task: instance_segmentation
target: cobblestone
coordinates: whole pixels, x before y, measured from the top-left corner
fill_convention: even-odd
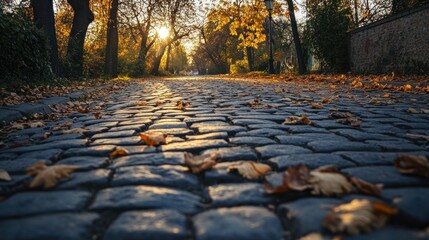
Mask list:
[[[0,140],[5,143],[0,149],[0,168],[10,172],[12,181],[0,181],[0,239],[195,239],[199,240],[298,239],[310,233],[320,233],[327,239],[335,237],[320,226],[331,207],[359,198],[385,202],[399,209],[399,214],[383,228],[367,234],[343,237],[347,239],[428,239],[429,212],[429,185],[426,179],[402,174],[393,166],[396,157],[406,155],[429,155],[428,140],[411,134],[429,135],[429,118],[427,114],[410,114],[406,112],[413,98],[412,108],[427,109],[428,95],[391,91],[399,103],[377,107],[368,103],[370,98],[385,94],[385,90],[352,89],[339,85],[334,89],[324,82],[263,81],[183,77],[175,79],[157,79],[137,80],[128,88],[111,94],[102,111],[103,119],[95,119],[91,113],[75,113],[62,120],[47,122],[45,127],[19,130]],[[357,177],[374,184],[383,184],[382,197],[373,197],[357,194],[346,194],[333,198],[312,196],[308,191],[271,195],[264,192],[264,183],[281,184],[287,167],[302,163],[306,164],[312,169],[327,165],[335,165],[344,175]],[[26,168],[39,160],[45,160],[49,166],[60,164],[78,166],[69,178],[64,179],[51,189],[29,189],[29,183],[33,177],[25,174]],[[228,173],[227,168],[238,161],[252,161],[270,165],[273,170],[264,177],[248,180],[235,171]],[[193,174],[185,165],[185,152],[207,155],[219,153],[218,164],[203,173]],[[329,118],[330,108],[337,108],[339,112],[349,112],[363,121],[360,127],[341,124]],[[140,140],[139,133],[159,131],[169,135],[165,145],[150,147]],[[83,134],[64,134],[51,128],[67,121],[73,122],[72,128],[84,128]],[[306,114],[314,125],[282,125],[287,117]],[[323,109],[311,109],[312,103],[331,97],[338,97],[325,105]],[[129,152],[124,156],[108,156],[120,146]],[[176,105],[178,100],[191,103],[186,109],[179,110]],[[256,98],[261,100],[262,106],[249,106]],[[45,131],[52,131],[52,135],[45,137]],[[146,106],[140,106],[141,101],[146,101]],[[264,110],[265,103],[271,107]]]

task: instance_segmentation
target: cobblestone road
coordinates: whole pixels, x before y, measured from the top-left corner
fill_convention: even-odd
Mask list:
[[[150,80],[137,82],[129,87],[110,96],[100,119],[94,119],[92,113],[77,113],[60,122],[73,121],[72,128],[85,128],[84,133],[62,134],[56,132],[45,140],[44,133],[58,123],[51,123],[48,127],[25,129],[10,135],[6,143],[30,141],[28,145],[12,148],[4,148],[0,153],[0,168],[9,171],[14,181],[0,183],[0,195],[7,197],[0,202],[0,239],[215,239],[255,239],[259,240],[298,239],[315,231],[330,236],[320,225],[331,207],[358,198],[375,198],[357,194],[338,197],[316,197],[306,193],[289,193],[279,196],[266,195],[263,191],[263,180],[245,180],[236,173],[226,173],[225,169],[234,161],[253,160],[271,165],[275,172],[281,172],[291,165],[306,163],[312,168],[333,163],[343,172],[370,182],[384,184],[381,200],[396,206],[401,214],[382,229],[367,234],[350,237],[345,239],[429,239],[429,182],[424,179],[400,174],[393,166],[394,158],[402,154],[429,155],[427,141],[409,134],[429,135],[429,114],[407,114],[407,108],[428,109],[428,96],[400,92],[392,93],[389,98],[382,98],[383,93],[338,86],[334,89],[326,85],[290,83],[264,83],[249,81],[189,79],[174,80]],[[74,165],[80,167],[70,177],[51,190],[31,190],[27,188],[31,177],[25,175],[25,169],[42,158],[52,164]],[[184,165],[184,151],[198,153],[220,152],[221,162],[213,169],[202,174],[191,174]],[[168,144],[158,147],[148,147],[140,142],[139,133],[147,130],[160,131],[170,135]],[[329,118],[329,112],[335,107],[339,112],[348,112],[363,121],[360,127],[353,127]],[[285,118],[305,113],[316,125],[281,125]],[[109,160],[108,155],[118,146],[126,147],[130,155]],[[312,109],[312,102],[320,102],[325,98],[332,98],[322,109]],[[376,106],[374,102],[377,97],[381,102],[393,99],[399,100],[397,104]],[[177,109],[176,101],[188,101],[191,105],[184,110]]]

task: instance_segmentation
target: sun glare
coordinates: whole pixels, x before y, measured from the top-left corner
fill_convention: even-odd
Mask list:
[[[158,34],[161,39],[164,39],[168,37],[169,35],[169,31],[166,27],[162,26],[163,27],[158,28]]]

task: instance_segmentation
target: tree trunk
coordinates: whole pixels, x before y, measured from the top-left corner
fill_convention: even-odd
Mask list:
[[[163,44],[160,49],[159,52],[159,53],[156,57],[154,61],[154,63],[153,67],[151,71],[151,74],[156,75],[160,74],[159,73],[159,69],[161,61],[166,49],[167,45],[170,45],[168,44]]]
[[[83,61],[84,43],[88,27],[90,23],[94,20],[94,16],[92,12],[89,7],[89,0],[66,0],[72,7],[74,11],[73,24],[70,35],[69,40],[67,52],[68,76],[73,77],[81,77],[83,72]]]
[[[296,50],[297,58],[298,60],[299,74],[304,74],[306,70],[303,55],[301,44],[298,31],[297,24],[294,12],[293,0],[287,0],[290,18],[291,22],[293,37]]]
[[[253,52],[254,52],[252,47],[246,47],[246,52],[248,63],[249,71],[254,71],[254,59]]]
[[[118,12],[118,0],[111,0],[111,6],[109,16],[107,34],[107,41],[105,57],[105,75],[109,77],[117,77],[118,57],[118,22],[117,18]]]
[[[49,44],[50,62],[53,73],[57,75],[59,74],[58,46],[57,44],[55,24],[54,14],[53,7],[53,0],[32,0],[31,3],[33,9],[34,19],[37,28],[42,29],[47,37]]]
[[[170,58],[171,50],[171,46],[170,44],[167,48],[166,64],[165,70],[167,71],[171,70],[169,69],[170,65],[169,67],[170,63]]]

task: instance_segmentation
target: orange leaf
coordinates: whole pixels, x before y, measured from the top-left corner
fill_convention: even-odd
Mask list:
[[[272,170],[270,166],[265,164],[252,162],[253,161],[240,161],[238,162],[233,164],[225,170],[228,172],[237,171],[245,178],[250,179],[257,179],[262,176],[263,176],[268,172]]]
[[[93,115],[95,118],[96,119],[101,119],[102,117],[100,112],[97,112],[93,113]]]
[[[192,172],[193,173],[200,173],[210,169],[217,164],[217,160],[219,157],[219,153],[212,153],[212,154],[208,156],[206,155],[202,155],[196,156],[191,153],[185,152],[184,155],[185,159],[185,163]]]
[[[79,107],[77,111],[80,113],[89,113],[90,111],[90,109],[86,107],[85,108],[81,107]]]
[[[314,109],[323,109],[324,107],[322,104],[318,103],[312,103],[311,107]]]
[[[411,91],[412,90],[412,86],[410,84],[406,84],[404,87],[404,91]]]
[[[405,155],[405,156],[398,157],[395,161],[395,166],[401,173],[406,174],[414,175],[424,177],[429,177],[429,163],[428,159],[424,156],[409,155]]]
[[[381,202],[371,202],[365,199],[359,200],[360,199],[355,199],[349,203],[343,204],[336,207],[330,212],[324,220],[322,226],[334,233],[345,233],[354,235],[367,232],[383,227],[389,218],[397,214],[397,210]]]
[[[127,149],[120,147],[116,147],[114,151],[111,151],[113,152],[109,154],[109,158],[111,159],[115,159],[114,158],[128,155],[128,153],[129,153]]]
[[[355,177],[352,177],[350,180],[353,185],[355,186],[358,191],[364,194],[380,197],[381,197],[381,192],[383,185],[381,184],[374,184],[376,185],[367,182]]]
[[[166,144],[166,137],[168,136],[161,132],[148,132],[144,133],[141,133],[140,136],[141,140],[142,140],[149,146],[158,146],[162,144]]]
[[[140,101],[136,104],[139,106],[146,106],[147,104],[147,102],[145,101]]]
[[[58,181],[65,178],[68,178],[72,172],[78,168],[77,166],[63,165],[46,166],[45,161],[42,160],[37,162],[31,166],[27,168],[27,175],[34,176],[35,177],[30,184],[30,188],[42,187],[46,189],[51,188],[57,185]]]

